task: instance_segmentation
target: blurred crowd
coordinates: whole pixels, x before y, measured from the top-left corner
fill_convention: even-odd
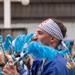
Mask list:
[[[75,75],[75,41],[69,41],[71,40],[65,41],[63,41],[64,36],[65,38],[66,29],[60,21],[53,19],[48,19],[44,21],[38,26],[38,27],[35,33],[32,32],[28,34],[22,34],[18,35],[14,40],[13,37],[9,34],[4,38],[1,34],[0,37],[0,75]]]

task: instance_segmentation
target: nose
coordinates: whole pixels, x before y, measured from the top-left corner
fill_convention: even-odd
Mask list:
[[[32,41],[37,41],[38,37],[36,33],[35,32],[32,38]]]

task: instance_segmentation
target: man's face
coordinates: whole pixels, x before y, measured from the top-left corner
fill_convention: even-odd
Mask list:
[[[32,38],[33,40],[38,41],[45,45],[48,45],[49,47],[50,43],[51,36],[46,32],[40,28],[38,28],[36,32],[34,34]]]

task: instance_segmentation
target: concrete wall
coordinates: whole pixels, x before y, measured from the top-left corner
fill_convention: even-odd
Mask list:
[[[67,35],[66,39],[69,40],[75,40],[75,22],[71,23],[64,23],[67,28]]]

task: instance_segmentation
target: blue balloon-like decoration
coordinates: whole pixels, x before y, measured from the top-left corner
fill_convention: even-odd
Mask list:
[[[26,51],[23,56],[19,58],[15,63],[14,61],[14,65],[16,65],[20,60],[21,62],[22,58],[27,56],[27,54],[30,54],[36,57],[43,58],[51,58],[57,55],[57,51],[53,48],[45,45],[40,44],[40,43],[35,41],[31,41],[27,47],[28,48],[25,48]]]
[[[64,42],[66,46],[68,46],[72,43],[70,41],[66,41]]]
[[[22,34],[16,37],[14,45],[16,45],[14,46],[14,49],[16,52],[20,52],[22,50],[23,46],[25,43],[28,44],[31,41],[31,39],[34,33],[33,32],[26,35],[25,34]],[[4,49],[7,50],[9,47],[8,47],[9,43],[8,43],[8,40],[7,40],[8,38],[6,37],[6,39],[4,43]],[[16,65],[20,61],[22,60],[22,57],[25,57],[26,56],[26,53],[23,56],[19,58],[19,60],[16,61],[16,62],[14,62],[14,65]],[[16,57],[12,54],[13,57],[12,59],[14,59]],[[0,75],[2,75],[2,72],[0,72]],[[6,43],[7,43],[7,44]],[[8,45],[7,44],[8,44]]]
[[[3,75],[1,71],[0,74],[1,75]]]
[[[19,61],[21,61],[23,57],[25,57],[29,54],[30,54],[36,57],[43,58],[49,58],[50,59],[57,55],[58,53],[62,55],[63,55],[69,51],[67,47],[66,49],[61,51],[57,51],[57,50],[53,48],[42,44],[36,41],[31,41],[31,39],[34,33],[31,33],[27,35],[23,34],[20,35],[16,38],[15,43],[15,47],[14,48],[16,51],[24,49],[26,52],[25,54],[16,61],[14,63],[15,66]],[[22,47],[26,44],[28,45],[26,47]],[[7,47],[5,44],[5,49],[7,49]],[[2,71],[0,74],[1,75],[2,75]],[[6,36],[6,38],[7,38],[7,37]],[[7,43],[7,42],[6,41],[6,43]],[[9,46],[9,43],[8,44]]]
[[[32,37],[34,33],[32,32],[28,34],[27,34],[24,40],[24,44],[22,48],[23,48],[23,50],[24,52],[30,42],[32,41]]]
[[[27,35],[23,34],[20,35],[15,38],[14,43],[14,53],[12,55],[12,59],[14,59],[16,55],[17,51],[18,52],[22,53],[24,51],[25,47],[25,45],[28,45],[28,44],[31,40],[32,37],[34,33],[32,32],[28,34]],[[27,47],[28,46],[26,46],[26,47]]]
[[[29,43],[31,42],[31,39],[34,33],[35,32],[30,32],[32,33],[27,34],[24,40],[24,42],[28,44]]]
[[[34,41],[32,41],[28,46],[26,51],[30,54],[34,54],[32,55],[37,57],[44,58],[51,58],[57,55],[57,51],[53,48],[45,45],[42,45],[41,43]]]
[[[65,49],[57,52],[61,55],[64,56],[64,54],[68,53],[69,52],[69,48],[67,48]]]
[[[4,43],[3,42],[3,37],[4,36],[0,35],[0,44]]]
[[[21,62],[22,58],[27,56],[27,54],[30,54],[36,57],[43,58],[49,58],[50,59],[57,55],[58,53],[62,55],[64,55],[67,51],[68,53],[68,48],[64,50],[60,51],[62,52],[56,50],[56,49],[53,48],[45,45],[43,45],[40,43],[36,41],[31,41],[27,47],[28,48],[25,48],[26,51],[23,56],[19,58],[15,63],[14,61],[14,65],[16,65],[20,60]]]
[[[42,58],[51,58],[57,55],[57,53],[58,53],[63,56],[65,54],[70,50],[67,48],[61,51],[58,51],[58,50],[48,46],[44,45],[41,44],[41,43],[34,41],[33,41],[28,45],[27,50],[29,54],[32,53],[34,57],[35,56]],[[31,50],[30,51],[30,49],[31,49]],[[41,55],[41,53],[42,53],[42,54]]]
[[[68,46],[68,49],[71,43],[70,41],[63,41],[67,48]],[[63,47],[61,44],[58,46],[58,50],[60,51],[64,48]]]
[[[14,47],[14,51],[17,52],[21,52],[22,51],[22,47],[24,43],[24,40],[26,36],[25,34],[22,34],[20,35],[15,38]]]
[[[3,42],[3,37],[4,36],[0,35],[0,46],[3,50],[3,44],[2,46]],[[2,75],[2,72],[0,72],[0,75]]]
[[[13,37],[9,34],[5,37],[5,41],[3,43],[3,48],[6,52],[8,50],[12,51],[12,43]]]
[[[25,51],[26,51],[25,54],[16,61],[14,63],[15,66],[18,62],[21,61],[23,57],[26,57],[28,54],[30,54],[36,57],[39,57],[39,58],[49,58],[49,59],[53,58],[55,56],[58,54],[58,51],[55,49],[54,48],[44,45],[36,41],[31,41],[27,47],[27,48],[25,48]],[[66,50],[66,53],[68,50]],[[62,52],[59,52],[59,53],[62,53]],[[64,54],[65,52],[63,52]],[[1,73],[0,75],[2,75]],[[64,51],[64,50],[63,51]]]
[[[15,45],[14,48],[15,52],[22,52],[24,44],[29,42],[30,41],[32,36],[33,36],[33,32],[30,33],[26,35],[24,34],[22,34],[16,37],[15,41]]]

